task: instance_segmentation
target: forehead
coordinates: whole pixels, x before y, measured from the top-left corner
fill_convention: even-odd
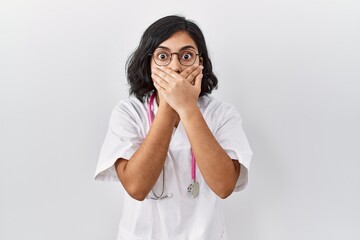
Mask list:
[[[196,51],[197,49],[197,47],[195,42],[191,37],[186,31],[179,31],[181,32],[177,32],[172,35],[158,46],[160,47],[164,47],[169,49],[172,51],[178,51],[185,46],[192,46]]]

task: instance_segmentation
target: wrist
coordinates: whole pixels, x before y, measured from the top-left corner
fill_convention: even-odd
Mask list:
[[[160,105],[159,106],[158,111],[166,116],[171,120],[176,120],[178,116],[177,112],[168,104],[164,102]]]
[[[199,111],[199,109],[197,103],[195,103],[190,105],[184,106],[180,109],[179,109],[178,113],[181,119],[184,119],[189,117],[198,111]]]

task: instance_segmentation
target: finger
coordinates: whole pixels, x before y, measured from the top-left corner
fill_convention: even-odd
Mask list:
[[[161,89],[165,89],[166,91],[168,84],[164,79],[153,73],[151,76],[154,81],[154,85],[157,84]]]
[[[159,77],[165,81],[168,82],[168,79],[166,79],[170,76],[167,73],[158,68],[153,68],[152,70],[152,74],[153,74]]]
[[[164,74],[165,77],[170,77],[174,79],[176,79],[180,76],[181,76],[180,74],[176,72],[169,68],[162,66],[156,69],[159,71],[159,74]]]
[[[192,83],[198,75],[202,72],[203,68],[203,66],[198,66],[196,70],[194,71],[186,78],[188,82]]]
[[[193,65],[188,67],[181,72],[180,75],[186,79],[187,79],[190,74],[197,69],[198,65],[196,64]]]
[[[160,103],[162,100],[162,99],[161,95],[164,94],[164,93],[166,90],[160,86],[160,85],[155,82],[154,81],[154,85],[157,91],[158,91]]]

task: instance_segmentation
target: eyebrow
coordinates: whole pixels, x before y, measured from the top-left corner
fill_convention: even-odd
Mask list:
[[[189,49],[190,48],[194,50],[196,50],[194,46],[190,45],[187,45],[185,46],[180,49],[179,48],[179,52],[185,49]],[[171,50],[167,47],[163,46],[158,46],[157,48],[165,49],[170,51]]]

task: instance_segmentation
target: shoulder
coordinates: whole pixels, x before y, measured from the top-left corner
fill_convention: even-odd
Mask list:
[[[145,107],[145,104],[141,102],[141,101],[136,98],[132,96],[130,96],[130,97],[126,99],[122,99],[115,105],[114,110],[119,111],[127,111],[125,110],[129,111],[134,110],[141,109]]]
[[[117,103],[113,109],[112,114],[118,114],[130,116],[133,118],[137,118],[142,116],[142,115],[146,114],[146,99],[144,103],[142,102],[138,99],[132,96],[130,96],[130,97],[126,99],[122,99]]]
[[[143,102],[132,96],[131,96],[126,99],[121,99],[115,106],[112,111],[110,121],[115,122],[113,123],[117,125],[121,123],[123,124],[126,123],[137,125],[141,125],[146,123],[146,119],[147,113],[146,103],[147,99]]]
[[[221,101],[212,96],[203,96],[199,98],[198,105],[202,112],[204,116],[215,117],[213,116],[221,117],[236,116],[240,118],[240,116],[237,110],[234,106],[233,104],[227,102]]]

